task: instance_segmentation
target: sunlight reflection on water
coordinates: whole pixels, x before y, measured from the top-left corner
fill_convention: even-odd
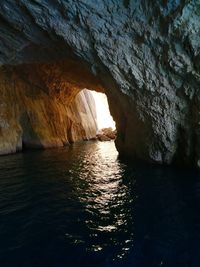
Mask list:
[[[111,237],[112,234],[116,235],[120,232],[125,235],[128,230],[126,226],[131,219],[130,211],[128,213],[128,206],[126,202],[129,202],[129,190],[127,185],[123,184],[122,178],[124,170],[123,169],[123,164],[120,164],[118,160],[118,154],[113,143],[107,142],[109,143],[96,143],[91,154],[88,150],[83,159],[82,168],[78,170],[79,174],[79,179],[82,180],[85,185],[84,187],[77,187],[76,194],[79,200],[84,206],[89,218],[91,218],[86,220],[86,225],[93,234],[95,244],[93,244],[87,248],[88,250],[99,251],[105,249],[113,244],[121,246],[121,248],[115,256],[122,256],[127,252],[132,244],[130,239],[125,239],[119,244],[116,238]],[[102,240],[98,240],[98,234],[104,233],[105,243],[102,244]]]
[[[200,204],[200,172],[175,170],[171,168],[162,167],[138,166],[134,163],[126,165],[120,161],[113,142],[87,142],[60,149],[55,149],[43,151],[31,151],[10,156],[0,157],[0,266],[5,267],[15,266],[26,267],[63,267],[67,266],[74,267],[133,267],[152,267],[163,266],[172,267],[199,266],[200,258],[200,218],[199,214]]]

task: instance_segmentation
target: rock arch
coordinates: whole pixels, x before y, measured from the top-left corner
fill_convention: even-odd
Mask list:
[[[90,74],[101,83],[101,87],[105,90],[109,100],[111,111],[116,121],[118,133],[116,144],[120,153],[144,160],[159,163],[171,163],[178,160],[182,163],[198,166],[200,157],[199,134],[199,101],[200,67],[199,62],[200,42],[199,38],[200,34],[199,13],[200,4],[199,0],[182,1],[151,1],[147,0],[131,1],[109,1],[103,0],[99,2],[90,0],[71,1],[58,1],[48,0],[40,1],[26,0],[14,1],[2,0],[0,4],[0,28],[1,34],[0,47],[1,57],[0,61],[2,65],[10,65],[29,64],[43,62],[55,64],[54,62],[59,61],[75,60],[77,64],[87,66]]]

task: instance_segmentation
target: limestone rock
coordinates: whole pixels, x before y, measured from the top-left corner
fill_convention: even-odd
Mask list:
[[[40,1],[26,0],[1,0],[0,5],[0,55],[1,65],[10,64],[18,65],[24,63],[53,62],[63,60],[72,60],[76,66],[85,64],[91,74],[100,81],[107,94],[112,114],[116,122],[118,134],[116,144],[120,153],[126,155],[149,161],[168,164],[178,160],[183,164],[189,164],[196,165],[200,158],[200,96],[199,92],[200,84],[200,0],[176,0],[158,1],[148,0],[126,1],[118,0],[112,1],[104,0],[100,1],[86,0],[75,1],[71,0],[61,0],[57,1],[45,0]],[[80,81],[80,77],[73,76],[76,80]]]
[[[97,137],[98,140],[101,141],[111,141],[112,139],[107,136],[103,134],[98,134]]]
[[[33,78],[28,80],[24,79],[22,73],[16,72],[12,69],[11,74],[9,68],[5,68],[1,73],[0,79],[5,82],[1,83],[0,90],[1,97],[0,102],[0,154],[4,154],[13,153],[22,149],[23,147],[27,148],[42,148],[62,146],[73,142],[90,139],[96,137],[97,128],[96,119],[96,113],[93,96],[89,91],[85,90],[76,96],[75,94],[71,95],[71,91],[62,92],[63,98],[59,98],[57,94],[48,88],[41,83],[40,86],[45,86],[39,89],[37,84],[33,82]],[[35,82],[40,80],[37,76],[34,76]]]
[[[112,129],[111,127],[107,128],[104,128],[99,131],[98,130],[97,138],[98,140],[103,141],[108,141],[115,140],[117,136],[117,131]]]

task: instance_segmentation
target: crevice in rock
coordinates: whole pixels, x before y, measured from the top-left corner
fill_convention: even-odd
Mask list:
[[[123,0],[123,4],[125,8],[128,8],[130,3],[130,0]]]

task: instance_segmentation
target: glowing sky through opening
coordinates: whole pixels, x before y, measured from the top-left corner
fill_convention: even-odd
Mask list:
[[[97,121],[98,129],[106,128],[110,127],[114,130],[116,127],[115,122],[112,117],[110,113],[110,112],[106,95],[103,93],[99,93],[94,91],[90,91],[92,94],[95,102],[97,115]]]

